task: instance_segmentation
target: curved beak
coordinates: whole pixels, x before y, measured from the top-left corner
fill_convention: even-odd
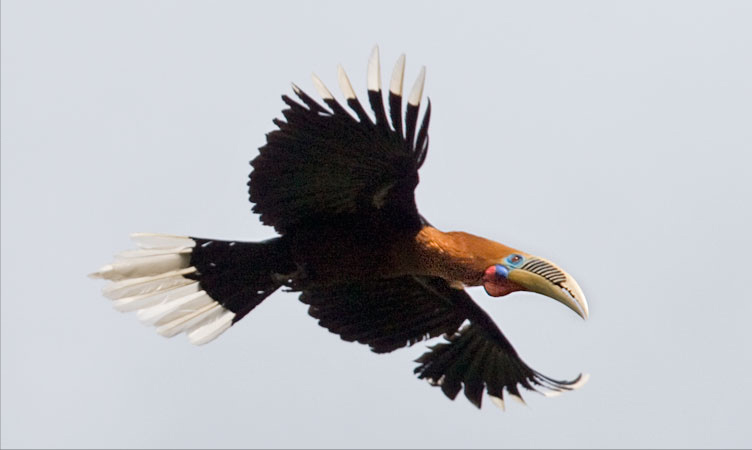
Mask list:
[[[530,257],[523,265],[509,271],[508,279],[522,287],[526,290],[538,293],[559,301],[575,312],[584,319],[588,318],[589,313],[587,301],[581,289],[573,277],[551,262],[539,257]]]

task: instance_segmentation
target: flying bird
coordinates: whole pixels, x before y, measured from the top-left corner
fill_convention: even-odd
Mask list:
[[[469,233],[439,231],[417,211],[414,194],[429,145],[430,100],[418,122],[426,71],[423,66],[402,110],[405,55],[398,58],[390,82],[386,109],[382,93],[378,47],[371,52],[367,73],[367,95],[372,117],[359,101],[343,68],[338,66],[338,80],[347,106],[340,103],[316,75],[312,78],[323,105],[293,84],[294,98],[282,95],[286,107],[250,166],[249,197],[261,222],[274,228],[278,235],[262,242],[245,242],[145,233],[132,234],[138,249],[124,252],[91,276],[112,281],[102,289],[118,311],[136,311],[141,321],[154,325],[159,334],[170,337],[184,332],[192,344],[202,345],[218,337],[281,287],[296,292],[318,323],[344,340],[368,345],[374,353],[386,353],[433,338],[444,337],[418,359],[414,373],[454,400],[461,390],[470,402],[480,408],[484,391],[497,406],[504,407],[505,393],[521,401],[520,387],[552,396],[581,386],[587,379],[582,375],[571,381],[554,380],[534,370],[523,361],[489,315],[474,302],[465,288],[482,285],[489,296],[500,297],[516,291],[536,292],[560,302],[585,319],[589,315],[586,299],[575,279],[551,261]]]

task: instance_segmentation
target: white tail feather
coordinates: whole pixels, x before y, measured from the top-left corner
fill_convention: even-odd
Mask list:
[[[123,298],[113,301],[113,307],[117,310],[123,312],[128,312],[148,308],[167,301],[185,296],[199,291],[200,290],[198,281],[182,286],[146,294]]]
[[[173,307],[169,313],[165,315],[154,323],[155,326],[159,326],[164,325],[187,315],[191,315],[197,311],[201,310],[207,306],[218,305],[210,296],[203,291],[200,291],[203,295],[195,297],[190,300]]]
[[[157,275],[145,277],[132,278],[114,282],[105,286],[102,291],[107,298],[116,299],[146,294],[181,286],[194,281],[182,276],[196,271],[195,268],[190,267],[185,269],[167,272]]]
[[[163,254],[154,256],[135,258],[128,258],[118,259],[114,262],[101,268],[96,273],[92,274],[93,277],[116,281],[132,278],[145,277],[185,268],[189,267],[190,256],[186,254]]]
[[[195,326],[199,326],[222,314],[223,308],[215,302],[195,311],[163,324],[157,328],[157,332],[163,336],[167,337],[171,337]]]
[[[133,233],[130,237],[140,248],[151,249],[176,248],[190,248],[195,246],[195,241],[188,237],[163,234],[149,233]]]
[[[199,291],[183,297],[169,300],[148,308],[140,310],[137,313],[140,320],[145,323],[155,325],[160,325],[200,308],[214,301],[203,291]]]
[[[137,315],[143,322],[156,326],[159,334],[170,337],[183,332],[190,333],[189,340],[197,345],[211,341],[232,325],[235,314],[210,297],[205,291],[201,290],[199,282],[186,276],[197,271],[190,265],[191,255],[196,242],[189,237],[144,233],[136,233],[131,236],[139,248],[122,252],[116,255],[114,262],[103,267],[90,276],[112,281],[103,288],[104,295],[113,300],[113,308],[123,312],[137,311]]]
[[[187,330],[189,340],[196,345],[203,345],[213,340],[226,330],[232,325],[232,321],[235,315],[229,311],[226,312],[210,322],[203,324],[192,329]]]
[[[114,256],[117,259],[137,258],[171,254],[189,254],[192,252],[192,248],[166,248],[162,249],[139,249],[122,251]]]

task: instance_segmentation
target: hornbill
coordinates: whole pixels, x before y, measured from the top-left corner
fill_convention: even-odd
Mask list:
[[[324,106],[293,84],[292,89],[297,99],[281,96],[287,107],[250,165],[249,198],[262,223],[274,227],[279,236],[257,243],[142,233],[131,235],[139,248],[118,254],[115,261],[91,275],[112,281],[102,289],[119,311],[138,311],[138,318],[157,327],[158,333],[169,337],[185,331],[192,344],[206,344],[235,324],[281,286],[300,293],[299,297],[319,324],[344,339],[368,345],[375,353],[385,353],[442,335],[445,339],[418,358],[414,372],[453,399],[461,392],[479,409],[484,389],[496,405],[503,407],[504,391],[521,401],[519,387],[551,395],[579,387],[587,379],[581,375],[571,381],[556,381],[528,367],[489,316],[470,297],[464,287],[483,286],[488,294],[497,298],[518,290],[536,292],[557,300],[587,319],[588,305],[576,280],[550,261],[466,232],[443,232],[432,226],[416,209],[414,193],[429,144],[430,100],[418,127],[418,119],[426,68],[422,68],[402,113],[404,54],[398,59],[389,83],[388,112],[383,102],[378,48],[374,48],[368,63],[367,88],[373,119],[360,103],[342,66],[338,67],[338,80],[351,114],[314,74],[313,80]]]

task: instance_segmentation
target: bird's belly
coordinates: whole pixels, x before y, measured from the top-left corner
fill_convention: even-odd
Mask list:
[[[398,237],[366,236],[353,233],[336,233],[332,232],[317,236],[297,236],[291,239],[290,252],[294,263],[299,270],[298,285],[304,289],[306,285],[332,285],[361,280],[385,278],[402,275],[409,271],[401,265],[400,251],[406,247]]]

